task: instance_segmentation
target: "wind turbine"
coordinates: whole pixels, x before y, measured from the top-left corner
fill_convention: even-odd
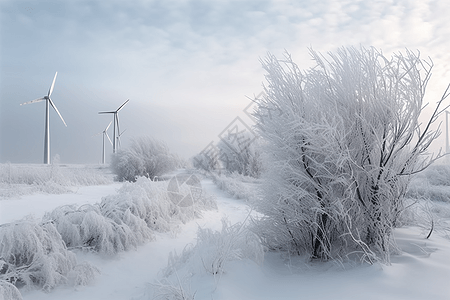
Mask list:
[[[120,133],[118,129],[117,144],[118,148],[117,146],[118,149],[121,145],[120,144],[120,138],[122,134],[126,131],[126,129],[124,130],[121,132]]]
[[[450,113],[450,112],[446,111],[445,110],[446,116],[446,154],[450,153],[449,135],[449,128],[448,130],[449,123],[448,116]]]
[[[116,123],[117,125],[117,131],[120,132],[119,129],[118,113],[129,101],[129,99],[127,99],[117,110],[113,111],[109,111],[99,112],[99,114],[106,114],[111,113],[114,115],[113,118],[113,153],[116,153]]]
[[[49,164],[50,162],[50,144],[49,121],[49,104],[52,106],[59,116],[66,127],[68,127],[67,126],[62,116],[51,99],[50,97],[53,91],[57,74],[57,72],[56,71],[54,78],[47,95],[41,98],[36,99],[25,103],[19,104],[22,105],[29,104],[44,101],[45,99],[46,103],[46,118],[45,125],[44,148],[44,164]]]
[[[112,120],[107,127],[101,132],[96,135],[102,134],[102,164],[105,164],[105,135],[111,144],[112,146],[113,144],[108,134],[107,135],[107,130],[108,130],[112,122]]]

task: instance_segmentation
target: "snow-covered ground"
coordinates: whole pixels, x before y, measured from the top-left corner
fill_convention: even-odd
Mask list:
[[[341,265],[330,263],[312,263],[298,257],[289,257],[280,253],[265,253],[263,263],[257,263],[250,259],[232,260],[223,264],[223,273],[213,275],[199,269],[196,273],[183,264],[177,269],[179,282],[175,282],[174,287],[181,287],[186,294],[185,299],[317,299],[421,299],[450,299],[450,240],[437,231],[427,240],[425,230],[415,227],[407,227],[396,230],[395,234],[398,245],[403,252],[391,258],[392,265],[388,266],[378,264],[372,265],[363,264]],[[170,252],[181,254],[187,245],[194,245],[197,241],[198,227],[221,231],[223,216],[232,224],[243,222],[251,212],[245,201],[231,198],[208,179],[203,179],[201,183],[204,191],[216,197],[218,209],[203,212],[201,217],[182,225],[176,233],[156,233],[154,240],[134,250],[122,252],[114,256],[105,257],[97,253],[77,253],[77,260],[87,261],[96,266],[102,273],[89,285],[75,287],[60,286],[48,293],[39,290],[21,291],[24,299],[36,300],[103,299],[154,299],[167,283],[163,281],[162,270],[167,266]],[[74,193],[53,195],[35,194],[0,200],[0,224],[17,220],[30,215],[39,218],[56,207],[67,204],[83,204],[100,202],[102,197],[116,193],[122,184],[114,183],[109,185],[80,187]]]
[[[46,212],[49,212],[58,206],[74,204],[80,205],[100,202],[103,197],[110,194],[113,194],[121,187],[122,183],[113,183],[115,184],[96,186],[85,186],[74,189],[74,193],[64,194],[38,194],[26,195],[19,197],[9,198],[0,200],[0,224],[6,223],[18,220],[26,216],[31,216],[37,218],[42,218]]]

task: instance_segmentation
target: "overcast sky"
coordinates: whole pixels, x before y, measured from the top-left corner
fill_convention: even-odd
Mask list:
[[[341,46],[374,46],[388,55],[394,51],[419,50],[423,58],[431,57],[435,65],[432,80],[429,86],[430,102],[436,102],[450,80],[450,48],[450,1],[379,0],[345,1],[338,0],[270,1],[261,0],[247,1],[113,1],[44,1],[0,0],[0,162],[25,163],[42,163],[43,157],[45,102],[22,106],[18,104],[46,95],[57,70],[58,74],[52,98],[67,124],[66,128],[55,112],[50,112],[51,157],[58,154],[62,163],[99,163],[101,159],[101,135],[94,136],[105,128],[112,119],[112,115],[98,115],[99,110],[116,110],[127,98],[131,100],[119,114],[121,130],[126,129],[122,137],[122,144],[125,148],[132,137],[148,136],[165,141],[172,151],[187,159],[201,151],[212,141],[217,141],[220,134],[238,115],[245,124],[251,122],[243,111],[251,102],[248,98],[261,93],[264,76],[260,61],[269,51],[280,57],[285,49],[292,54],[293,59],[303,70],[311,66],[308,47],[323,52],[332,51]],[[434,147],[444,146],[443,136]]]

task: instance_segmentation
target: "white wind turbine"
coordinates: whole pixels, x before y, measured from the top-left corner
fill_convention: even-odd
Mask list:
[[[449,154],[450,152],[449,135],[449,127],[448,129],[449,123],[448,116],[450,113],[450,112],[446,111],[445,110],[446,116],[446,154]]]
[[[112,120],[107,127],[101,132],[96,135],[98,135],[102,134],[102,164],[105,164],[105,136],[106,136],[112,146],[113,144],[107,132],[112,122]]]
[[[98,114],[107,114],[111,113],[114,114],[113,119],[113,153],[116,153],[116,123],[117,125],[117,132],[120,132],[119,129],[118,113],[129,101],[129,99],[127,99],[117,110],[113,111],[98,112],[100,113]]]
[[[117,139],[117,149],[119,149],[121,145],[120,140],[120,138],[122,135],[126,130],[126,129],[124,130],[121,132],[120,133],[118,129],[118,135],[116,139]]]
[[[56,71],[54,78],[47,95],[41,98],[36,99],[25,103],[19,104],[22,105],[29,104],[44,101],[45,99],[46,103],[46,118],[45,125],[44,148],[44,164],[49,164],[50,162],[50,144],[49,121],[49,104],[52,106],[59,116],[66,127],[68,127],[67,126],[62,116],[51,99],[50,97],[53,91],[57,74],[57,72]]]

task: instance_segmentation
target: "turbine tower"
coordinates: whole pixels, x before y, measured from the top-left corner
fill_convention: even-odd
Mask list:
[[[25,103],[19,104],[22,105],[29,104],[44,101],[45,99],[46,103],[46,119],[45,124],[44,147],[44,164],[49,164],[50,162],[50,143],[49,120],[49,106],[50,104],[57,113],[66,127],[68,127],[67,126],[62,116],[53,102],[50,97],[53,91],[57,75],[56,71],[54,78],[47,95],[41,98],[36,99]]]
[[[99,114],[113,114],[113,153],[116,153],[116,125],[118,134],[120,132],[119,129],[118,113],[129,101],[129,99],[127,99],[117,110],[113,111],[109,111],[99,112]]]
[[[449,123],[448,116],[450,113],[450,112],[446,111],[445,110],[446,116],[446,154],[449,154],[450,152],[449,134],[449,128],[448,130]]]
[[[107,127],[101,132],[95,135],[96,136],[102,134],[102,164],[105,164],[105,136],[106,136],[112,146],[113,144],[108,134],[107,135],[107,130],[108,130],[112,122],[112,120]]]
[[[123,130],[121,133],[118,129],[117,144],[117,148],[119,149],[121,145],[120,140],[120,138],[122,135],[126,130],[127,129]]]

